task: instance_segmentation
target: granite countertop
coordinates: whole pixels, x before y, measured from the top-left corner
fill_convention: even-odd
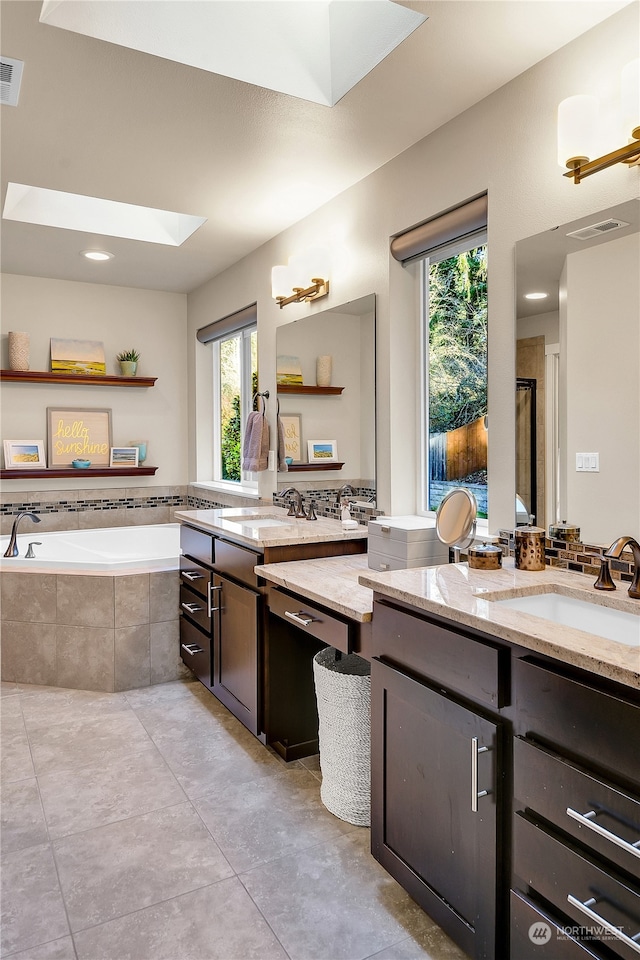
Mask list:
[[[539,572],[515,570],[513,558],[505,558],[502,569],[494,571],[472,570],[464,563],[381,572],[368,568],[366,555],[263,565],[255,569],[259,575],[305,598],[319,603],[359,622],[372,619],[373,591],[548,656],[640,689],[640,601],[630,600],[622,583],[614,594],[594,591],[593,577],[549,567]],[[588,594],[591,600],[603,606],[615,608],[638,616],[639,645],[631,646],[558,624],[529,613],[524,613],[495,604],[490,600],[552,591],[579,598]]]
[[[364,539],[368,536],[366,527],[359,525],[357,529],[344,530],[340,521],[321,517],[312,521],[287,516],[286,509],[275,506],[205,509],[175,512],[175,518],[210,533],[222,535],[235,542],[252,547],[263,548],[300,544],[359,539]]]

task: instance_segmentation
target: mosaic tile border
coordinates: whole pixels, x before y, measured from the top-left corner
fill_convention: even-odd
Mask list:
[[[34,513],[38,515],[62,513],[76,513],[90,511],[105,511],[123,509],[141,510],[155,508],[159,506],[168,506],[177,508],[185,506],[186,495],[174,494],[153,496],[80,499],[60,499],[56,501],[45,501],[25,499],[0,504],[0,516],[12,516],[19,512],[25,511]]]
[[[608,547],[599,545],[594,545],[577,541],[573,542],[558,540],[553,540],[547,537],[545,541],[545,561],[546,565],[598,577],[601,567],[600,558]],[[633,556],[631,551],[624,551],[620,560],[611,559],[610,567],[613,579],[630,582],[633,578]],[[505,555],[515,556],[513,530],[501,530],[498,535],[500,544]]]

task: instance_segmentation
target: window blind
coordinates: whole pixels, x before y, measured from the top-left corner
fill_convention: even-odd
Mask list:
[[[487,195],[485,194],[464,204],[403,232],[392,238],[390,248],[392,256],[403,264],[418,259],[426,257],[442,247],[486,230],[487,226]]]
[[[196,335],[198,341],[204,344],[222,339],[246,327],[257,324],[257,304],[255,303],[198,329]]]

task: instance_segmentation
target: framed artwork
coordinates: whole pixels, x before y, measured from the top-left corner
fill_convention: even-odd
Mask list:
[[[276,380],[277,384],[288,385],[303,385],[303,379],[299,357],[294,356],[284,355],[277,355],[277,369]]]
[[[46,467],[45,449],[43,441],[12,441],[4,440],[4,447],[5,469],[16,469],[31,468],[35,467],[42,468]]]
[[[337,444],[335,440],[310,440],[307,442],[308,450],[308,459],[310,463],[315,462],[319,463],[326,462],[334,462],[338,460],[337,451]]]
[[[280,415],[284,435],[285,457],[291,457],[294,464],[302,462],[302,443],[301,416],[297,414]]]
[[[111,409],[105,408],[83,408],[47,407],[47,438],[49,467],[69,466],[74,459],[89,459],[94,467],[110,465],[110,455],[112,442]]]
[[[103,342],[87,340],[50,338],[51,360],[51,372],[57,372],[100,375],[106,374],[106,368],[104,346]]]
[[[131,446],[129,447],[112,447],[110,453],[110,467],[121,466],[138,467],[139,449],[137,446]]]

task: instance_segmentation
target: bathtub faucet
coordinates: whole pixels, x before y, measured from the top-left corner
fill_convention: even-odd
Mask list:
[[[16,517],[13,524],[10,540],[4,555],[5,558],[15,557],[19,555],[17,544],[17,535],[19,523],[23,518],[28,517],[35,523],[39,523],[41,522],[39,517],[33,513],[27,512],[20,512]]]

